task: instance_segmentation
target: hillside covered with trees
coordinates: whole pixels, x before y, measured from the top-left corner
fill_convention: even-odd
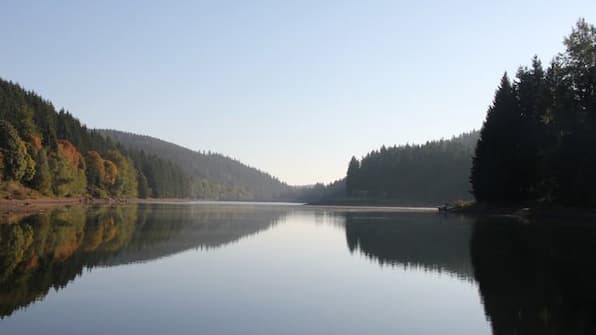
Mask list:
[[[18,188],[22,185],[34,190],[43,195],[64,197],[91,194],[130,197],[138,196],[137,171],[132,160],[126,156],[111,143],[95,133],[88,130],[68,112],[55,110],[51,103],[11,82],[0,80],[0,177],[4,191],[8,188]]]
[[[350,161],[346,178],[346,193],[349,200],[354,201],[367,201],[389,202],[399,204],[430,205],[439,204],[450,201],[471,199],[469,179],[469,174],[475,144],[478,138],[478,131],[468,132],[447,140],[431,141],[421,145],[407,145],[388,147],[382,146],[379,150],[375,150],[369,153],[360,160],[354,157]]]
[[[255,168],[245,165],[239,161],[218,153],[196,151],[165,141],[153,137],[114,130],[97,130],[101,134],[128,149],[141,151],[147,154],[158,156],[180,166],[187,175],[195,180],[193,191],[194,197],[203,198],[214,198],[256,200],[268,200],[287,199],[290,194],[295,195],[293,188],[270,175]]]
[[[486,117],[475,152],[471,177],[473,194],[478,202],[501,205],[556,204],[590,207],[596,205],[596,98],[596,28],[580,18],[569,37],[564,39],[565,51],[556,56],[545,70],[537,56],[533,60],[531,66],[520,68],[512,82],[505,73]]]
[[[56,197],[75,197],[88,196],[97,197],[132,198],[136,197],[230,199],[236,200],[262,198],[272,200],[272,195],[277,191],[267,191],[267,183],[256,191],[246,186],[248,182],[237,187],[230,183],[219,183],[225,176],[212,182],[195,174],[189,174],[187,169],[155,153],[125,147],[93,130],[89,129],[67,111],[61,110],[57,111],[50,102],[12,82],[0,79],[0,197],[9,198]],[[271,178],[271,184],[283,189],[285,185]],[[219,163],[211,169],[230,170]],[[247,178],[261,174],[248,169]],[[226,161],[223,157],[211,155],[213,161]],[[231,170],[236,171],[241,164],[234,161]]]

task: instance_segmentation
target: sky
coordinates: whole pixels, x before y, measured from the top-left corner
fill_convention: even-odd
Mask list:
[[[0,5],[0,78],[15,81],[74,114],[89,127],[117,129],[157,137],[195,150],[219,152],[267,172],[293,185],[329,182],[344,177],[350,157],[360,157],[382,145],[389,146],[445,138],[480,127],[503,72],[514,74],[520,65],[528,65],[535,54],[546,64],[563,48],[562,42],[580,16],[596,25],[596,1],[345,1],[20,1],[4,0]]]

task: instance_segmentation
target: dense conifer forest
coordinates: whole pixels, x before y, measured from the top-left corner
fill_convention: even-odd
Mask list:
[[[502,78],[486,117],[475,152],[471,175],[472,191],[477,201],[494,204],[558,204],[588,207],[596,205],[596,153],[594,149],[596,142],[596,28],[580,18],[569,37],[564,40],[565,50],[554,58],[546,69],[536,56],[529,67],[521,67],[512,81],[506,73]]]
[[[480,203],[503,205],[561,204],[586,207],[596,205],[596,154],[593,149],[596,145],[596,28],[580,18],[569,37],[564,39],[565,51],[555,56],[546,69],[536,56],[529,67],[520,67],[512,81],[506,72],[502,78],[480,133],[473,132],[448,140],[429,142],[423,145],[411,145],[381,148],[368,154],[360,160],[353,157],[349,164],[346,180],[347,197],[354,200],[388,199],[396,203],[427,203],[469,199],[472,195]]]
[[[471,200],[470,187],[468,180],[475,144],[478,138],[478,132],[470,132],[445,140],[433,141],[420,145],[411,145],[387,147],[383,146],[378,150],[372,151],[360,160],[353,157],[349,164],[346,180],[346,190],[348,198],[361,201],[374,200],[385,200],[401,204],[440,204],[447,201],[462,200]]]

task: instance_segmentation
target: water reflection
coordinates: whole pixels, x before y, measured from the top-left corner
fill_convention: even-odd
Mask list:
[[[406,268],[410,267],[451,274],[460,278],[471,279],[473,274],[468,245],[472,231],[472,224],[471,220],[461,217],[434,215],[419,213],[346,213],[345,220],[346,239],[350,252],[359,251],[365,255],[376,260],[383,265],[398,265]]]
[[[69,284],[86,269],[149,261],[192,249],[213,249],[229,245],[246,237],[270,230],[269,238],[236,245],[237,249],[254,253],[244,258],[230,252],[195,263],[214,269],[212,273],[202,272],[206,290],[196,294],[206,301],[231,301],[237,294],[241,313],[263,307],[269,313],[275,313],[282,306],[293,303],[307,311],[326,303],[316,298],[336,289],[344,288],[363,301],[376,294],[377,300],[392,304],[391,311],[398,311],[405,303],[400,300],[419,287],[411,286],[395,290],[390,286],[408,284],[403,274],[412,268],[448,276],[418,276],[423,290],[433,281],[460,282],[476,298],[476,287],[494,334],[596,334],[596,292],[592,283],[596,274],[596,229],[589,223],[536,221],[524,222],[509,218],[491,218],[475,219],[424,213],[349,212],[278,206],[224,206],[144,205],[140,206],[55,209],[47,213],[11,219],[0,224],[0,315],[4,318],[17,310],[45,297],[52,288],[59,290]],[[411,299],[420,299],[423,312],[440,303],[439,299],[453,299],[454,305],[463,293],[441,292],[442,297],[412,295]],[[389,272],[386,282],[377,267],[349,255],[363,255],[387,269],[398,267],[403,271]],[[221,283],[244,265],[244,278],[238,283],[234,279]],[[453,314],[450,318],[459,317],[466,321],[467,313]],[[297,294],[288,300],[281,299],[288,292]],[[271,302],[271,306],[261,306],[254,300]],[[482,306],[473,308],[482,319]],[[388,330],[393,326],[389,319],[383,319]],[[328,234],[315,241],[312,234]],[[188,282],[182,290],[191,289],[195,283]],[[185,265],[189,258],[171,264]],[[204,307],[203,314],[218,305]],[[289,320],[297,320],[301,315],[292,315]],[[290,280],[295,276],[305,278],[295,281]],[[232,261],[222,267],[222,260]],[[292,244],[281,249],[283,242]],[[261,274],[271,276],[263,280]],[[334,279],[326,283],[322,278]]]
[[[480,219],[475,223],[470,246],[475,277],[484,303],[485,312],[491,323],[494,334],[596,334],[596,290],[594,284],[596,272],[596,230],[592,222],[583,223],[542,221],[526,223],[508,219]]]
[[[86,268],[123,264],[159,258],[192,248],[216,248],[269,228],[287,211],[282,208],[257,209],[252,207],[176,206],[153,205],[135,206],[86,208],[76,207],[56,209],[46,213],[27,216],[15,222],[0,222],[0,317],[6,317],[16,310],[44,297],[51,288],[62,289]]]

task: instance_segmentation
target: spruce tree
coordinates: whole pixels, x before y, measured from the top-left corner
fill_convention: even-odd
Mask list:
[[[596,205],[596,153],[593,149],[596,145],[596,27],[587,23],[584,19],[580,19],[571,33],[564,41],[566,48],[565,52],[559,57],[563,74],[563,82],[572,98],[564,110],[564,118],[570,120],[571,128],[563,134],[561,149],[561,154],[569,166],[565,169],[565,173],[559,175],[559,187],[557,196],[562,201],[569,204],[587,206]]]
[[[540,62],[537,57],[534,57],[531,68],[519,68],[517,75],[517,79],[514,88],[519,104],[520,121],[519,126],[519,142],[517,164],[519,168],[515,177],[519,186],[519,201],[535,200],[538,196],[539,189],[540,171],[539,165],[544,154],[543,150],[544,146],[549,140],[546,132],[545,119],[544,117],[548,107],[546,95],[546,88],[545,73]]]
[[[494,100],[487,113],[486,119],[481,130],[480,137],[476,147],[472,166],[471,177],[472,191],[477,201],[495,203],[507,203],[520,201],[520,188],[519,181],[516,175],[519,171],[518,159],[518,145],[520,137],[520,116],[518,104],[510,81],[505,73],[495,94]]]
[[[352,196],[354,192],[358,186],[358,177],[360,165],[360,163],[356,157],[352,157],[349,163],[349,164],[347,172],[346,183],[347,194]]]

